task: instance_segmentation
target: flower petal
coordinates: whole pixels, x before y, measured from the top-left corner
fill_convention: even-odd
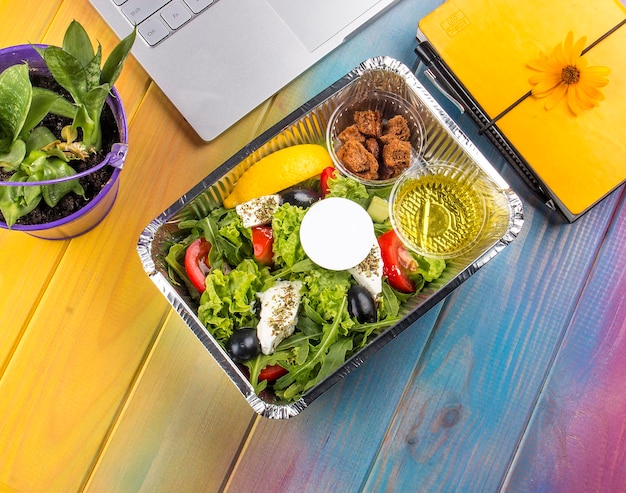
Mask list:
[[[591,100],[596,101],[603,101],[605,98],[604,94],[601,91],[594,87],[585,85],[579,84],[578,91],[586,97]]]
[[[567,105],[574,115],[577,115],[582,112],[582,110],[591,108],[593,105],[592,103],[590,107],[588,100],[581,100],[577,95],[577,85],[573,85],[568,88],[566,100],[567,100]]]
[[[574,65],[576,64],[578,60],[581,56],[582,52],[586,45],[586,37],[582,37],[573,45],[571,49],[572,63]]]
[[[573,114],[578,115],[583,109],[591,109],[604,99],[604,94],[598,89],[609,83],[607,77],[610,71],[607,67],[595,66],[588,66],[588,60],[581,55],[586,45],[586,36],[574,41],[574,33],[571,31],[567,33],[565,41],[557,45],[549,55],[541,53],[539,57],[529,62],[527,66],[536,72],[527,80],[532,86],[531,94],[538,98],[545,98],[544,109],[549,110],[555,107],[561,99],[565,98],[567,105]],[[578,69],[579,75],[573,73],[564,81],[564,70],[567,66],[567,72],[574,72]]]
[[[562,98],[566,95],[567,89],[567,84],[560,84],[550,93],[546,99],[544,106],[546,110],[550,110],[555,107]]]
[[[557,87],[561,82],[560,77],[544,77],[534,82],[530,82],[534,86],[532,89],[532,94],[538,97],[541,97],[546,95]]]
[[[595,66],[593,67],[587,67],[581,71],[580,82],[586,85],[591,85],[597,87],[602,87],[608,84],[609,80],[605,77],[611,72],[607,67]]]
[[[591,109],[599,103],[596,100],[586,93],[583,86],[579,85],[576,85],[570,88],[571,93],[572,91],[573,96],[577,102],[579,107],[587,109]]]

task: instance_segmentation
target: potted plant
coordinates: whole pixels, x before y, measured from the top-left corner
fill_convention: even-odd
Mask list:
[[[104,63],[100,44],[95,51],[86,30],[76,21],[72,21],[65,32],[62,47],[47,45],[21,45],[0,50],[0,227],[25,231],[40,238],[55,239],[69,238],[87,232],[101,221],[113,205],[119,186],[119,176],[127,151],[127,123],[124,109],[114,85],[137,35],[135,30],[115,47]]]

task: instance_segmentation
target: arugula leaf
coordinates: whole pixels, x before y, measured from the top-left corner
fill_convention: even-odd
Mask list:
[[[297,366],[293,366],[289,368],[289,373],[278,379],[274,385],[274,388],[278,396],[282,396],[286,398],[293,398],[296,394],[293,392],[301,393],[305,391],[308,387],[309,382],[318,378],[319,374],[317,370],[318,365],[323,366],[325,360],[331,349],[332,345],[336,343],[339,337],[339,333],[340,323],[346,310],[347,298],[344,298],[341,305],[340,314],[331,324],[324,326],[323,334],[319,344],[312,347],[310,353],[312,357],[309,357],[305,363]],[[325,372],[329,371],[328,366],[325,366]],[[287,389],[287,395],[284,394]]]

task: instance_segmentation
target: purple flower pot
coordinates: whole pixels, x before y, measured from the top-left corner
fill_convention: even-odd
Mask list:
[[[67,239],[81,235],[91,230],[101,222],[111,209],[116,199],[119,186],[119,176],[123,166],[127,151],[127,139],[128,131],[126,114],[118,93],[113,87],[111,93],[107,100],[107,104],[114,114],[120,137],[120,142],[115,144],[102,162],[91,169],[68,178],[63,178],[56,180],[29,183],[30,186],[50,184],[70,179],[74,179],[92,173],[105,166],[111,166],[115,168],[110,179],[100,192],[80,210],[64,218],[48,223],[32,225],[14,224],[10,230],[23,231],[33,236],[45,239]],[[27,62],[31,70],[36,70],[43,74],[50,75],[43,59],[31,45],[18,45],[0,50],[0,72],[13,65]],[[0,221],[0,228],[8,229],[7,223]],[[9,185],[9,182],[0,182],[0,185]],[[41,49],[47,45],[34,45]],[[29,186],[22,182],[20,185]]]

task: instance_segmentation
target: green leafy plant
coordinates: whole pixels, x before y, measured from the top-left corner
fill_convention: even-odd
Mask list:
[[[34,47],[43,59],[52,77],[70,96],[46,88],[33,86],[26,63],[11,66],[0,74],[0,168],[10,175],[9,181],[29,183],[66,177],[77,174],[70,162],[78,160],[84,161],[102,148],[101,115],[106,99],[119,75],[136,36],[136,29],[116,46],[102,66],[102,49],[99,43],[95,52],[87,31],[76,21],[72,21],[65,33],[62,46]],[[43,199],[50,208],[56,206],[61,198],[71,192],[84,196],[84,191],[77,179],[48,185],[0,186],[0,209],[9,228],[21,217],[35,209]],[[72,123],[63,128],[60,135],[55,135],[53,130],[41,125],[48,113],[69,119]]]

